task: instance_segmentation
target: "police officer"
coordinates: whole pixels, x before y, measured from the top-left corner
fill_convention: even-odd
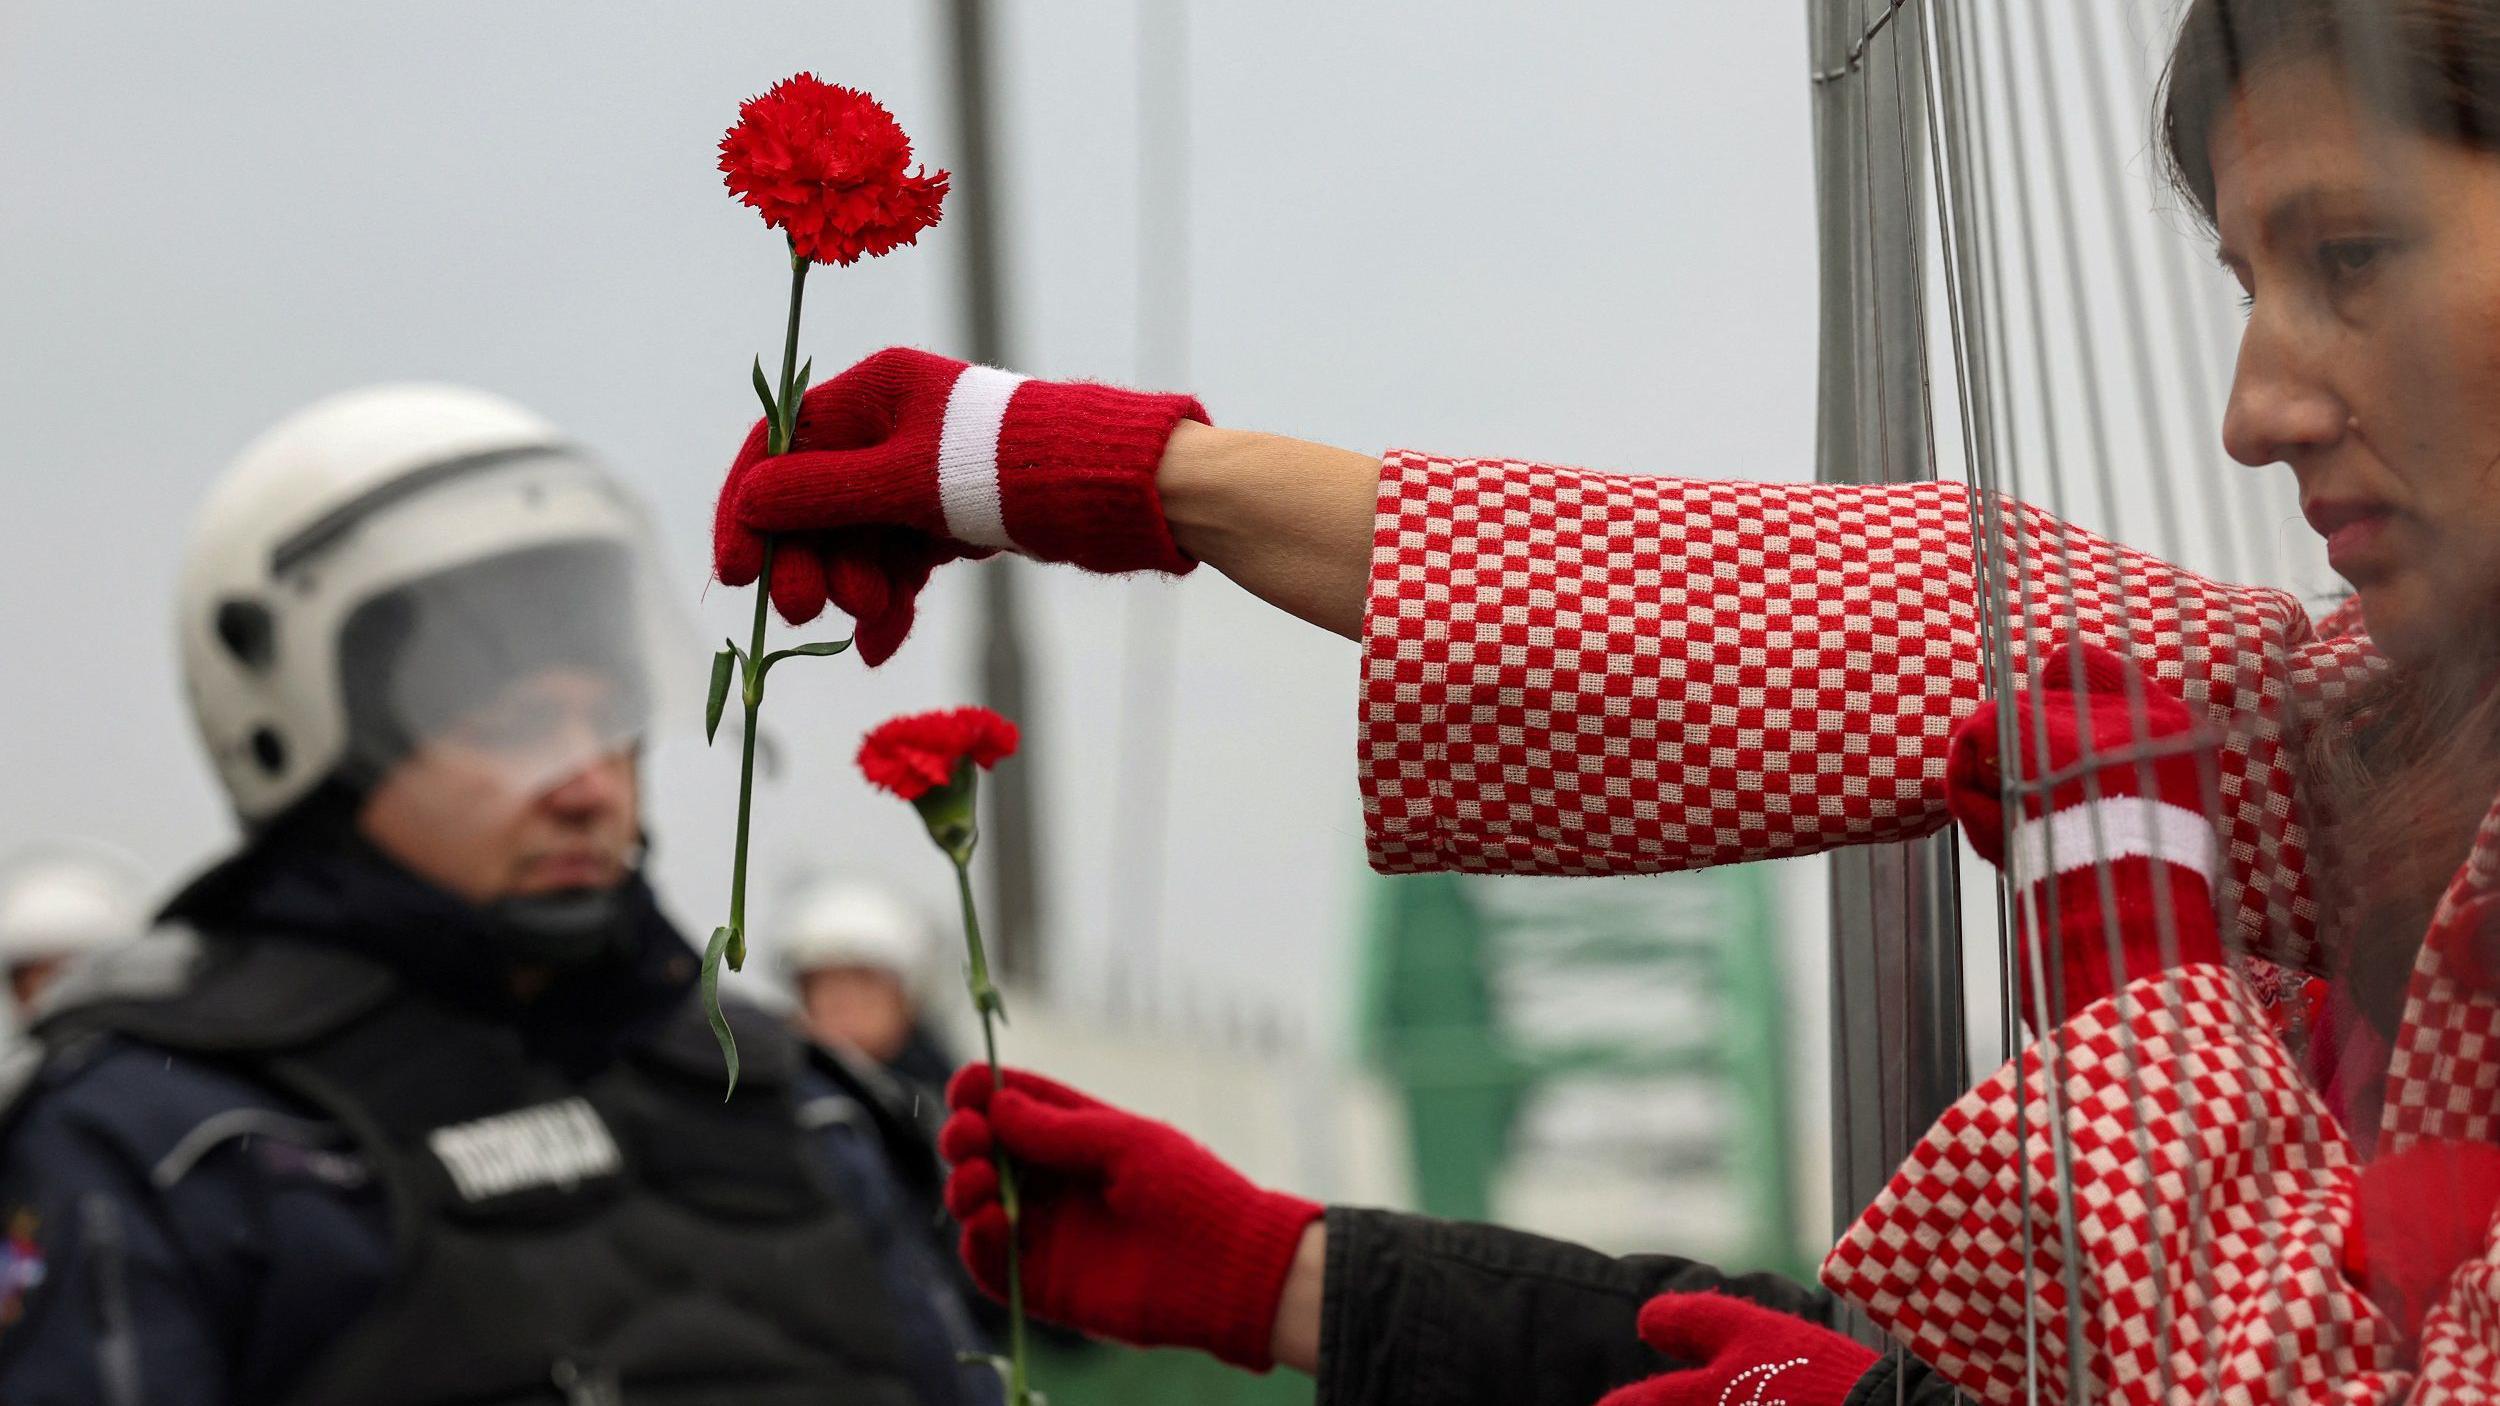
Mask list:
[[[818,1043],[852,1051],[872,1061],[935,1106],[957,1063],[941,1037],[924,1016],[924,1001],[941,966],[936,935],[927,918],[894,892],[868,880],[828,875],[809,878],[791,889],[778,930],[779,961],[794,994],[802,1033]]]
[[[45,1059],[10,1111],[0,1168],[0,1398],[13,1406],[514,1403],[947,1403],[996,1400],[995,1379],[955,1360],[974,1335],[920,1228],[932,1169],[892,1109],[755,1010],[731,1006],[746,1071],[726,1102],[720,1056],[692,994],[698,962],[642,881],[637,746],[655,712],[652,571],[642,516],[613,479],[531,413],[472,390],[402,385],[348,393],[300,411],[248,449],[202,513],[180,586],[180,638],[189,705],[247,838],[167,906],[165,929],[72,977],[37,1026]]]

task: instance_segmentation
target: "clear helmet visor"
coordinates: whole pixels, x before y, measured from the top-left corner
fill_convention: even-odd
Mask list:
[[[685,708],[701,659],[686,621],[658,588],[662,579],[644,522],[605,473],[571,456],[541,453],[428,487],[363,524],[359,558],[429,563],[360,599],[338,626],[337,655],[345,728],[341,772],[352,784],[370,787],[401,765],[417,760],[465,780],[480,806],[519,806],[610,759],[631,754]]]

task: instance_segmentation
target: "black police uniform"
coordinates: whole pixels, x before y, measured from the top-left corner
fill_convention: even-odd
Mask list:
[[[694,956],[636,883],[605,953],[519,1002],[490,917],[424,884],[351,839],[299,840],[213,871],[170,911],[197,934],[151,936],[42,1022],[42,1060],[13,1109],[0,1164],[0,1402],[170,1406],[498,1403],[946,1406],[997,1401],[995,1377],[956,1358],[981,1346],[922,1229],[935,1173],[873,1093],[748,1009],[735,1013],[746,1072],[725,1102],[719,1053],[691,995]],[[893,1158],[920,1171],[901,1185]]]

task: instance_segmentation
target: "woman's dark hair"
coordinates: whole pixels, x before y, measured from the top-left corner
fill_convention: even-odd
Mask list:
[[[2193,0],[2184,14],[2163,81],[2158,116],[2161,152],[2169,179],[2210,224],[2215,214],[2215,182],[2209,147],[2214,130],[2244,80],[2272,65],[2322,58],[2383,115],[2427,135],[2484,150],[2500,149],[2500,0]]]
[[[2319,824],[2317,889],[2322,911],[2340,914],[2330,933],[2329,964],[2347,978],[2363,1009],[2383,1028],[2395,1024],[2412,961],[2438,901],[2500,788],[2500,651],[2468,627],[2439,659],[2388,672],[2348,695],[2300,741],[2305,808]],[[2194,0],[2185,13],[2162,86],[2158,115],[2160,144],[2169,180],[2211,226],[2217,211],[2210,140],[2244,82],[2272,66],[2320,60],[2368,106],[2404,129],[2480,151],[2500,152],[2500,0]]]

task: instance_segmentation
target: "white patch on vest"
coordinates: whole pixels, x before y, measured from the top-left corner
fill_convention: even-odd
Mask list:
[[[938,488],[941,510],[949,535],[977,547],[1013,549],[1004,525],[997,456],[998,444],[1010,400],[1025,376],[977,364],[961,371],[951,389],[943,416],[938,457]]]
[[[450,1173],[461,1196],[472,1202],[536,1187],[551,1186],[568,1190],[589,1179],[613,1175],[622,1169],[621,1155],[607,1127],[585,1099],[575,1097],[438,1129],[428,1135],[429,1147]]]

